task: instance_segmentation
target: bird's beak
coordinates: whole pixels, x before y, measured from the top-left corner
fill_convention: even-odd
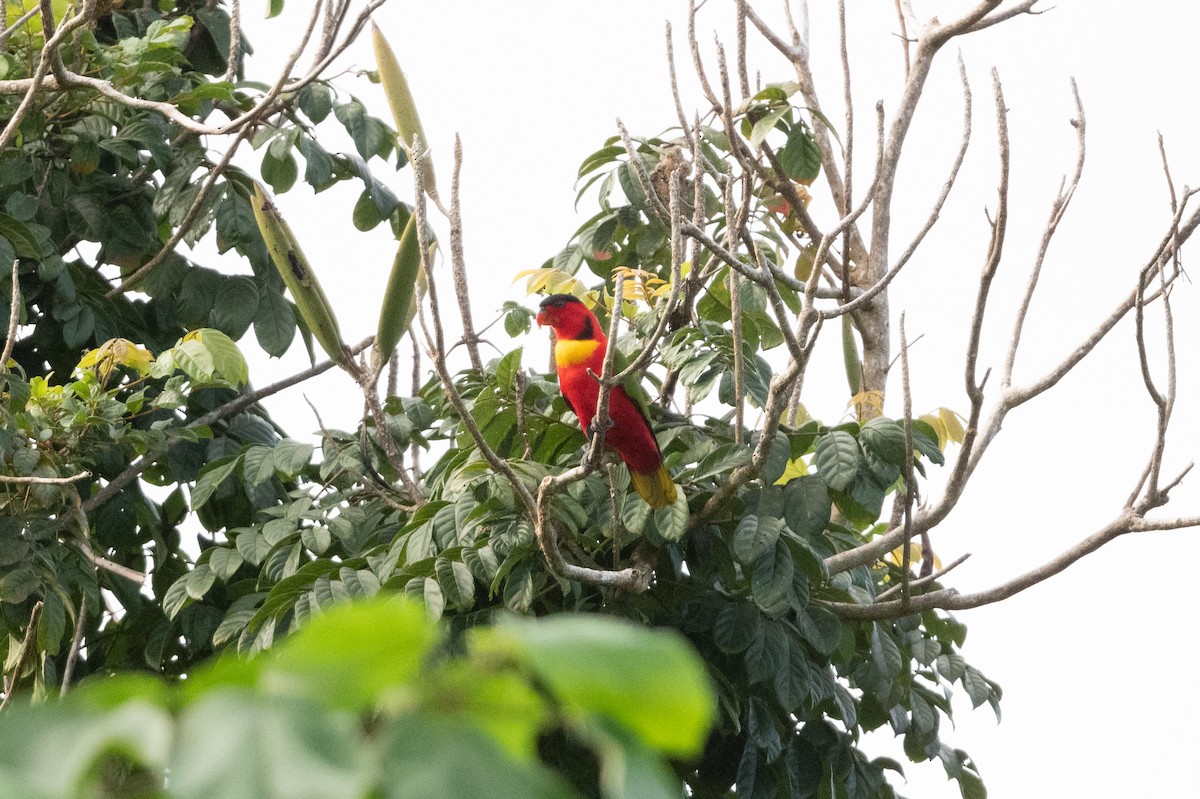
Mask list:
[[[547,308],[539,311],[536,317],[536,320],[539,326],[543,326],[552,325],[552,322],[550,318],[551,314],[551,310]]]

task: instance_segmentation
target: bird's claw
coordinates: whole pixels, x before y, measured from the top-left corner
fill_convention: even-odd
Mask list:
[[[606,431],[614,427],[615,423],[611,417],[608,417],[605,421],[604,425],[600,426],[597,419],[592,420],[589,425],[589,433],[593,434]]]

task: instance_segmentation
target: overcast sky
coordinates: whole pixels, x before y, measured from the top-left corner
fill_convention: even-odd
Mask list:
[[[912,351],[914,405],[919,413],[943,405],[965,412],[962,370],[966,322],[987,243],[987,211],[996,207],[995,118],[989,72],[996,66],[1003,81],[1013,150],[1011,233],[998,281],[980,370],[995,364],[1008,340],[1013,302],[1022,287],[1059,180],[1073,168],[1075,139],[1070,79],[1076,77],[1088,117],[1088,160],[1082,184],[1057,238],[1030,319],[1015,382],[1033,379],[1069,351],[1133,285],[1136,273],[1164,232],[1170,209],[1155,136],[1162,131],[1178,187],[1200,183],[1200,115],[1190,88],[1198,15],[1187,3],[1062,0],[1041,16],[1016,19],[950,46],[929,81],[899,173],[894,252],[905,245],[939,190],[960,138],[962,104],[953,52],[961,48],[974,95],[973,149],[938,226],[892,293],[893,310],[906,312]],[[490,321],[505,298],[535,304],[511,276],[554,255],[589,212],[572,210],[578,162],[614,133],[617,116],[636,134],[654,135],[675,124],[662,39],[665,20],[675,25],[677,53],[685,53],[686,3],[677,0],[392,2],[376,15],[409,77],[444,185],[448,187],[454,134],[461,134],[466,255],[477,321]],[[942,739],[972,754],[993,797],[1177,795],[1191,783],[1200,699],[1193,687],[1194,592],[1189,582],[1200,556],[1196,532],[1181,531],[1118,540],[1049,581],[1001,604],[958,614],[971,629],[964,655],[1005,689],[1002,723],[963,700]],[[1132,488],[1150,447],[1154,415],[1142,385],[1128,325],[1051,394],[1012,414],[959,509],[933,535],[944,563],[968,551],[973,557],[946,581],[966,591],[983,589],[1035,567],[1111,520]],[[395,245],[383,228],[361,235],[348,224],[357,190],[314,193],[301,185],[279,200],[336,305],[347,341],[372,334]],[[873,141],[875,102],[894,110],[904,74],[893,1],[849,3],[858,141]],[[1175,435],[1166,471],[1182,469],[1196,454],[1196,288],[1185,281],[1174,295],[1181,370]],[[264,3],[243,3],[256,50],[251,77],[267,81],[311,5],[291,0],[282,19],[264,23],[257,18]],[[811,42],[821,97],[835,123],[843,119],[832,2],[813,1]],[[844,378],[832,339],[805,381],[812,414],[829,422],[845,414]],[[352,427],[362,405],[349,378],[335,374],[303,387],[329,424]],[[709,0],[697,28],[711,67],[714,31],[732,48],[732,2]],[[957,797],[938,764],[907,765],[909,797]],[[318,427],[300,396],[292,392],[269,404],[286,428],[298,434]],[[254,361],[251,375],[258,386],[305,367],[297,346],[283,361]],[[777,54],[755,44],[752,67],[766,84],[793,77]],[[338,84],[388,119],[380,88],[347,73]],[[546,338],[536,330],[522,342],[494,340],[504,351],[524,343],[527,364],[546,363]],[[1184,483],[1168,512],[1198,513],[1197,474]],[[951,17],[960,3],[913,1],[917,15]],[[343,59],[346,69],[374,68],[366,38]],[[834,213],[817,183],[812,213],[826,223]],[[869,752],[898,754],[887,732],[868,741]],[[404,170],[392,182],[399,196],[410,196],[410,173]],[[703,108],[699,93],[685,87],[684,109]],[[861,177],[874,161],[870,153],[856,164]],[[901,414],[895,385],[888,415]]]

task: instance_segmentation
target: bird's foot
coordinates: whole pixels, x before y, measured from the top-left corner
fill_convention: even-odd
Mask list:
[[[589,432],[589,440],[592,434],[604,432],[614,427],[615,423],[611,417],[608,417],[602,426],[598,424],[598,420],[594,418],[589,424],[588,428]]]

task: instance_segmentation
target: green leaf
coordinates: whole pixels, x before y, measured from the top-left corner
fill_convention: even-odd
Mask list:
[[[884,630],[881,624],[876,623],[872,625],[871,642],[871,657],[877,669],[887,678],[894,679],[899,675],[904,663],[899,647],[890,633]]]
[[[195,600],[203,599],[213,584],[216,576],[205,562],[195,567],[184,579],[184,588],[188,596]]]
[[[288,438],[286,438],[278,442],[273,449],[272,460],[275,470],[286,478],[295,478],[310,462],[314,450],[313,445]]]
[[[714,714],[714,699],[702,663],[685,639],[673,630],[647,628],[614,618],[589,616],[559,616],[532,622],[505,622],[494,632],[497,639],[507,641],[571,713],[586,716],[596,713],[612,719],[637,735],[645,745],[670,755],[689,756],[698,752],[705,740]]]
[[[500,358],[495,370],[497,386],[507,393],[512,391],[516,373],[520,370],[523,351],[523,347],[519,347]]]
[[[857,439],[851,433],[841,430],[831,430],[816,441],[814,452],[814,465],[829,487],[838,491],[846,491],[857,477],[860,468],[865,465]]]
[[[183,608],[190,604],[193,600],[188,594],[187,589],[188,573],[177,579],[167,590],[163,595],[162,602],[163,613],[170,619],[174,619]]]
[[[749,141],[752,149],[757,149],[782,118],[792,110],[789,105],[783,105],[770,110],[756,122],[754,122],[749,137]]]
[[[258,310],[253,322],[256,339],[269,356],[280,357],[287,352],[294,337],[297,327],[294,307],[284,296],[273,289],[268,289],[260,295]]]
[[[211,498],[224,481],[232,475],[242,461],[242,455],[218,459],[207,464],[202,468],[191,494],[192,509],[199,509]]]
[[[987,679],[975,668],[968,665],[964,671],[961,682],[971,700],[973,707],[978,707],[990,698],[992,690]]]
[[[764,484],[772,485],[781,479],[787,467],[791,449],[791,441],[783,431],[777,431],[769,450],[762,471],[761,478]]]
[[[379,796],[385,799],[492,799],[496,797],[528,797],[532,799],[570,799],[576,795],[536,761],[519,762],[507,754],[494,739],[464,724],[422,713],[402,716],[387,724],[381,735],[383,774]]]
[[[929,423],[920,419],[913,419],[912,423],[913,443],[918,452],[927,457],[936,465],[944,465],[944,456],[938,445],[937,433]]]
[[[475,597],[475,584],[473,575],[466,565],[459,561],[454,561],[444,557],[438,557],[435,562],[435,571],[444,596],[449,604],[459,610],[468,610],[474,605]]]
[[[9,241],[18,256],[36,259],[42,255],[42,248],[29,226],[6,213],[0,213],[0,235]],[[11,261],[8,266],[11,268]]]
[[[763,623],[760,635],[756,637],[744,654],[744,659],[747,677],[751,685],[775,679],[782,672],[786,672],[789,666],[790,654],[790,646],[787,633],[780,621],[768,620]]]
[[[224,381],[237,386],[244,385],[248,380],[248,367],[235,342],[223,332],[209,328],[202,328],[187,334],[175,347],[160,356],[159,361],[169,355],[174,366],[180,369],[193,381],[199,383],[210,383],[214,381]]]
[[[306,164],[304,176],[304,181],[318,191],[328,187],[334,180],[334,161],[328,152],[314,139],[302,137],[297,141],[297,148],[305,159]]]
[[[232,339],[239,339],[247,330],[255,319],[259,308],[259,292],[258,285],[254,279],[244,276],[227,277],[221,282],[214,305],[209,315],[209,323],[215,328],[223,332]]]
[[[177,738],[169,768],[171,796],[177,799],[253,799],[264,796],[281,796],[316,799],[364,796],[371,790],[373,767],[367,750],[358,743],[358,719],[350,714],[321,712],[314,705],[287,697],[263,697],[242,689],[224,689],[207,693],[185,708],[179,718]]]
[[[421,661],[436,639],[435,628],[419,605],[409,602],[398,602],[393,599],[367,601],[337,606],[316,617],[293,636],[261,674],[262,684],[269,693],[304,697],[328,707],[351,710],[366,709],[374,705],[385,692],[410,684],[416,678]]]
[[[772,516],[747,515],[740,520],[737,526],[732,544],[733,554],[742,565],[751,565],[764,553],[773,549],[783,527],[783,520]]]
[[[841,640],[842,628],[842,622],[832,612],[817,604],[812,604],[802,612],[798,612],[796,621],[804,638],[818,654],[829,656],[837,647]]]
[[[874,417],[866,422],[861,428],[860,437],[863,447],[892,465],[903,468],[906,462],[904,428],[900,422],[882,417]]]
[[[324,83],[315,82],[307,85],[301,90],[298,96],[298,101],[301,111],[314,123],[321,123],[333,109],[333,98],[331,89]]]
[[[214,575],[226,581],[233,577],[237,571],[245,561],[244,557],[236,548],[222,547],[214,547],[209,551],[211,554],[208,561],[208,565]]]
[[[294,184],[298,176],[298,165],[290,150],[276,156],[273,148],[269,148],[265,154],[261,166],[261,176],[271,187],[275,194],[282,194],[289,190]]]
[[[798,122],[789,130],[787,140],[779,155],[780,164],[789,179],[806,185],[810,184],[818,177],[821,167],[821,152],[810,129],[802,122]]]
[[[783,489],[785,502],[784,517],[789,528],[798,535],[809,538],[819,536],[829,524],[832,510],[832,502],[825,481],[816,475],[804,475],[789,482]]]
[[[259,566],[271,551],[272,546],[258,530],[247,528],[238,528],[241,530],[234,540],[235,546],[244,559],[253,566]]]
[[[687,530],[689,517],[689,508],[686,495],[682,490],[676,490],[676,501],[668,506],[654,510],[656,528],[659,534],[668,542],[676,542],[681,541]]]
[[[353,141],[360,156],[366,160],[387,151],[390,146],[386,128],[376,119],[368,115],[365,107],[357,99],[337,106],[334,110],[335,117],[343,125]]]
[[[777,540],[772,548],[763,552],[754,562],[752,569],[752,593],[756,603],[764,609],[773,609],[788,600],[793,581],[795,566],[790,550],[784,541]]]
[[[66,609],[61,597],[56,591],[48,591],[44,597],[42,611],[38,620],[37,635],[37,648],[51,655],[57,654],[60,650],[63,637],[66,630]]]
[[[719,649],[728,654],[739,654],[745,651],[757,636],[762,619],[760,611],[748,602],[731,601],[723,605],[716,618],[713,629],[713,639]]]
[[[360,195],[352,210],[352,222],[357,230],[365,232],[373,229],[381,223],[384,219],[369,190],[364,190]]]

